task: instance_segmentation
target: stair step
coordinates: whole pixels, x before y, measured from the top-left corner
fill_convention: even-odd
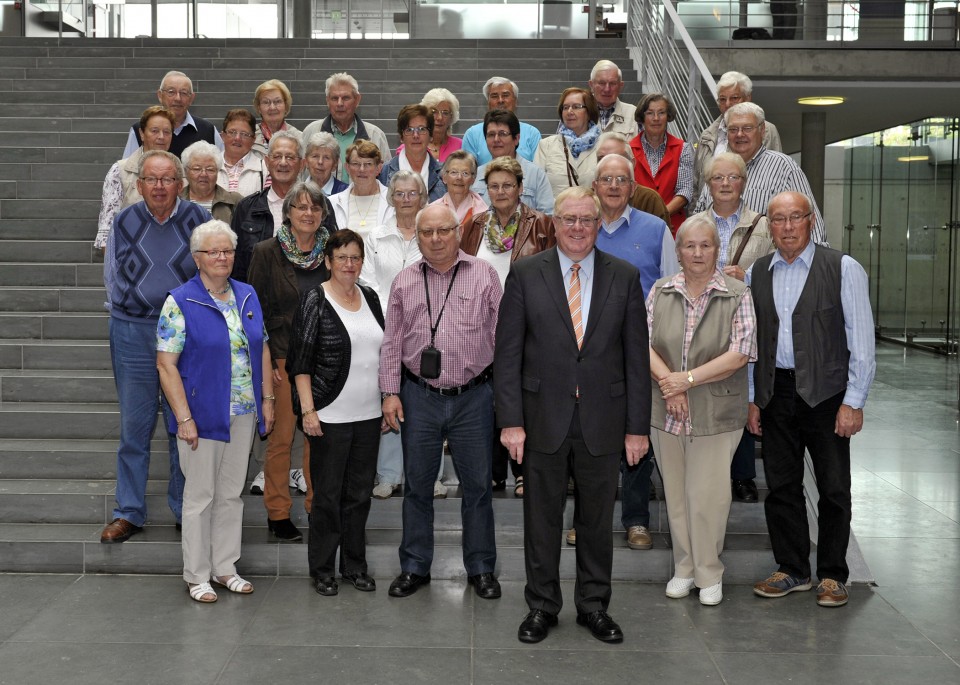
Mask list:
[[[0,312],[0,329],[7,338],[19,339],[54,339],[71,340],[75,339],[96,340],[108,340],[108,317],[106,313],[98,314],[91,313],[81,314],[48,312],[12,313]]]
[[[109,343],[105,340],[19,340],[1,339],[0,344],[0,369],[46,370],[67,369],[112,370]]]
[[[104,288],[32,288],[0,286],[0,311],[17,312],[103,312],[106,297]]]
[[[0,446],[0,473],[6,479],[14,480],[19,479],[116,480],[116,456],[118,444],[117,440],[71,439],[39,439],[5,439]],[[151,455],[149,478],[160,480],[168,477],[169,470],[167,452],[167,443],[165,439],[155,439],[151,445]]]
[[[117,401],[116,387],[112,374],[104,370],[70,370],[58,371],[0,371],[0,402],[38,403],[48,403],[52,400],[59,402],[74,402],[81,404],[89,402],[102,403],[112,403]]]

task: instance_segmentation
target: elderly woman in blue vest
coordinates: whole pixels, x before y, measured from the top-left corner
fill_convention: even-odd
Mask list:
[[[259,302],[251,285],[229,279],[238,239],[226,223],[214,219],[193,229],[190,246],[199,271],[196,276],[169,294],[162,309],[157,332],[157,362],[162,388],[173,412],[168,429],[177,436],[185,480],[182,525],[183,576],[192,599],[206,604],[218,600],[211,582],[235,593],[250,594],[254,586],[237,574],[235,564],[240,557],[243,504],[240,496],[245,482],[248,456],[255,429],[266,435],[273,427],[273,399],[270,349],[264,344],[265,330]]]
[[[665,590],[668,598],[685,598],[696,585],[701,605],[715,605],[721,603],[723,566],[720,559],[731,501],[731,491],[727,484],[731,462],[747,419],[747,362],[756,359],[755,316],[749,288],[742,282],[725,274],[717,268],[720,240],[714,223],[709,217],[697,216],[687,219],[678,230],[675,243],[682,272],[656,281],[647,298],[651,374],[659,386],[653,389],[651,442],[660,466],[664,484],[674,560],[674,573]]]
[[[286,369],[294,381],[294,399],[303,431],[310,441],[310,470],[314,488],[309,538],[308,563],[315,590],[324,597],[339,594],[334,565],[339,547],[340,554],[339,569],[343,580],[366,592],[375,590],[375,582],[367,573],[365,530],[376,468],[382,422],[381,399],[378,380],[380,347],[383,339],[384,318],[376,290],[357,284],[364,257],[363,239],[353,230],[340,230],[329,236],[324,251],[326,266],[332,276],[325,283],[306,292],[301,299],[289,345]]]
[[[433,112],[422,104],[410,104],[400,110],[397,120],[398,132],[402,145],[396,157],[384,164],[379,174],[379,181],[386,186],[394,174],[401,170],[409,170],[420,175],[426,186],[430,203],[438,200],[446,194],[447,190],[440,174],[442,166],[430,153],[428,147],[432,139],[435,124]]]

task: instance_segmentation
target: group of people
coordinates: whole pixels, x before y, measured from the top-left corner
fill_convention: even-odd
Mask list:
[[[694,589],[705,606],[722,602],[724,533],[732,500],[757,501],[753,436],[763,435],[767,522],[778,569],[753,587],[757,596],[776,597],[812,587],[803,478],[805,449],[810,452],[820,492],[816,596],[823,607],[847,603],[845,554],[850,524],[849,438],[862,428],[862,410],[873,376],[873,327],[864,271],[854,260],[826,247],[823,221],[801,169],[778,149],[779,135],[752,99],[750,78],[732,71],[718,81],[719,116],[694,147],[666,131],[677,112],[667,95],[647,94],[636,107],[620,101],[622,74],[605,59],[594,66],[586,88],[568,87],[559,98],[557,135],[545,136],[517,117],[518,89],[508,78],[492,77],[483,87],[489,111],[459,139],[452,134],[460,103],[450,90],[436,87],[398,113],[395,156],[382,130],[357,116],[361,88],[349,74],[333,74],[325,84],[329,115],[299,131],[286,122],[293,98],[282,81],[268,80],[255,91],[254,108],[228,111],[221,129],[189,114],[193,85],[180,71],[166,74],[155,105],[132,127],[125,156],[108,171],[96,245],[104,249],[111,349],[121,411],[117,505],[100,541],[121,543],[142,530],[147,517],[145,491],[153,425],[160,407],[170,436],[169,503],[182,530],[185,582],[194,601],[216,602],[216,588],[250,594],[254,585],[238,575],[243,492],[251,449],[260,458],[268,529],[282,541],[304,539],[291,517],[294,455],[302,449],[310,576],[319,595],[338,595],[338,577],[363,592],[376,590],[364,556],[370,500],[403,491],[400,571],[388,594],[405,598],[429,583],[434,550],[434,499],[447,493],[440,476],[448,449],[462,489],[463,562],[470,585],[481,599],[500,598],[492,498],[514,474],[514,495],[523,498],[528,613],[517,633],[523,643],[544,640],[561,610],[559,567],[564,502],[572,486],[574,527],[566,535],[577,556],[576,620],[603,642],[621,642],[624,634],[610,615],[614,501],[620,488],[626,545],[650,550],[650,486],[655,457],[663,480],[674,560],[666,596],[681,599]]]

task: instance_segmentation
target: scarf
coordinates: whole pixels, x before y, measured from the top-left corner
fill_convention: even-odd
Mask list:
[[[584,135],[578,137],[575,133],[565,125],[561,124],[559,132],[569,143],[570,150],[576,160],[582,153],[591,150],[596,143],[601,131],[598,125],[592,122]]]
[[[313,270],[319,267],[323,262],[323,251],[329,234],[326,228],[321,225],[317,232],[315,244],[311,252],[307,253],[299,249],[288,223],[285,221],[281,226],[276,236],[285,257],[297,268],[305,270]]]
[[[518,204],[517,210],[513,215],[505,227],[501,227],[495,210],[490,209],[488,218],[484,231],[489,249],[495,254],[500,254],[511,250],[512,249],[520,218],[520,209]]]

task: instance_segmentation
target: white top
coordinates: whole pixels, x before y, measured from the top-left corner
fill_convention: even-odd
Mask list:
[[[509,250],[502,253],[494,253],[489,247],[487,241],[486,236],[482,236],[480,242],[476,256],[493,266],[496,271],[502,288],[505,284],[505,280],[510,269],[511,262],[512,250]]]
[[[384,313],[386,313],[391,286],[397,274],[403,269],[421,259],[421,254],[416,236],[407,241],[396,226],[395,216],[384,225],[378,227],[364,238],[364,250],[365,256],[360,277],[361,283],[376,290],[379,296]]]
[[[404,151],[401,151],[398,155],[400,170],[405,170],[412,171],[420,175],[426,187],[429,187],[429,173],[430,159],[429,154],[424,161],[420,169],[414,169],[411,165]]]
[[[339,193],[334,194],[328,197],[333,209],[337,225],[340,229],[349,228],[358,232],[364,237],[375,228],[388,223],[389,219],[395,215],[394,208],[390,206],[387,200],[387,187],[377,181],[380,193],[380,199],[377,205],[366,219],[366,226],[360,227],[350,223],[350,215],[355,211],[356,197],[351,195],[352,185]],[[361,198],[361,203],[369,196],[365,196]]]
[[[378,380],[380,349],[384,333],[366,302],[366,298],[360,295],[361,308],[355,312],[344,309],[331,297],[327,296],[327,302],[340,318],[347,331],[351,348],[350,366],[345,384],[336,399],[317,413],[320,423],[346,423],[376,418],[381,415],[381,399]]]
[[[282,207],[284,198],[279,197],[272,186],[271,187],[268,192],[267,199],[269,208],[274,220],[274,230],[273,235],[276,235],[283,221]]]

